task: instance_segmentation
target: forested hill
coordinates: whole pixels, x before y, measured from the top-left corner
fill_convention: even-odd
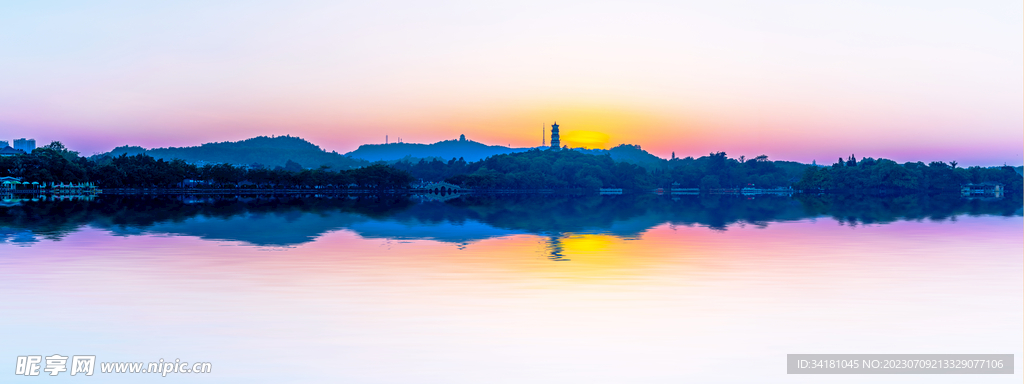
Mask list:
[[[692,188],[705,192],[748,187],[793,189],[808,192],[833,192],[849,194],[892,194],[919,193],[959,195],[964,184],[989,182],[1003,184],[1007,196],[1020,196],[1024,191],[1024,180],[1014,167],[960,167],[956,162],[909,162],[902,164],[886,159],[848,157],[828,167],[769,160],[767,156],[728,158],[723,151],[700,157],[673,158],[651,169],[613,159],[613,151],[598,155],[572,150],[557,151],[533,149],[525,152],[495,155],[479,161],[468,162],[463,159],[399,160],[390,165],[374,164],[354,169],[303,167],[291,158],[313,164],[324,164],[344,156],[325,152],[307,142],[294,138],[278,138],[276,142],[289,145],[261,146],[242,143],[219,143],[190,148],[169,148],[143,152],[139,147],[123,147],[114,153],[88,159],[56,142],[36,149],[31,153],[0,157],[0,177],[19,177],[21,182],[66,183],[96,182],[101,188],[181,188],[186,181],[204,186],[240,188],[305,188],[320,187],[345,188],[353,184],[361,188],[390,189],[409,187],[415,181],[443,181],[469,188],[490,189],[578,189],[615,188],[638,191],[660,188]],[[281,169],[237,167],[233,164],[249,165],[255,162],[273,166],[275,159],[287,162]],[[224,153],[202,156],[212,148],[225,153],[238,152],[236,159],[226,158]],[[219,164],[187,164],[186,159],[224,162]],[[177,158],[173,161],[155,160],[149,153]],[[256,138],[247,142],[274,141],[270,138]],[[245,157],[263,152],[260,158]],[[639,151],[640,147],[620,148]],[[313,160],[302,156],[312,154]]]
[[[606,151],[612,159],[619,162],[625,162],[638,165],[649,170],[665,167],[669,162],[652,154],[644,150],[638,145],[621,144]]]
[[[461,159],[471,162],[497,155],[526,152],[535,148],[515,148],[506,146],[490,145],[464,139],[448,140],[430,144],[400,143],[362,145],[356,150],[343,155],[335,152],[326,152],[316,145],[298,137],[284,136],[270,137],[260,136],[240,141],[232,142],[209,143],[191,147],[177,147],[146,149],[138,146],[120,146],[107,153],[92,156],[94,160],[125,154],[131,156],[144,153],[154,158],[167,160],[180,159],[190,163],[220,163],[238,165],[248,165],[256,163],[272,168],[278,166],[284,167],[290,160],[305,168],[317,168],[324,164],[336,169],[350,169],[367,165],[373,162],[424,159]],[[570,150],[596,155],[610,155],[613,160],[639,165],[649,170],[667,167],[668,161],[653,155],[635,145],[624,144],[607,150],[574,148]]]
[[[352,158],[333,152],[326,152],[319,147],[301,138],[288,136],[267,137],[261,136],[235,142],[208,143],[199,146],[146,149],[135,146],[124,146],[116,148],[109,153],[93,156],[100,159],[105,156],[116,157],[123,154],[132,155],[144,153],[155,158],[168,160],[179,159],[192,163],[200,162],[245,165],[256,163],[272,168],[278,166],[284,167],[290,161],[298,164],[305,168],[317,168],[324,164],[334,169],[350,169],[368,165],[366,161]]]
[[[505,146],[488,145],[468,140],[447,140],[431,144],[400,143],[380,144],[365,144],[345,155],[353,158],[374,161],[391,161],[406,158],[432,158],[453,159],[462,158],[466,161],[478,161],[493,155],[524,152],[533,148],[513,148]]]
[[[504,146],[493,146],[467,140],[449,140],[430,144],[397,143],[385,144],[367,144],[361,146],[356,150],[345,155],[370,161],[388,161],[426,159],[433,158],[447,160],[461,158],[469,162],[477,161],[497,155],[526,152],[535,148],[515,148]],[[610,155],[613,160],[638,165],[650,170],[658,168],[663,168],[668,164],[666,160],[651,154],[643,150],[637,145],[623,144],[610,149],[592,149],[574,148],[570,150],[595,155]]]

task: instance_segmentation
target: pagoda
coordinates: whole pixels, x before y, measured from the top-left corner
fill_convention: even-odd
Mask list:
[[[556,121],[551,127],[552,128],[551,135],[550,145],[550,149],[556,150],[560,149],[559,126]]]

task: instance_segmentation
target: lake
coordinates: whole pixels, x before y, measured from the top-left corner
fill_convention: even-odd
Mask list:
[[[540,195],[419,197],[386,195],[325,197],[102,196],[89,201],[16,201],[0,206],[0,355],[7,363],[2,382],[391,383],[751,383],[908,383],[1019,383],[1024,330],[1024,215],[1020,198],[967,200],[956,196],[857,197],[853,196],[574,196]],[[1017,370],[1014,375],[786,375],[786,355],[800,353],[1013,353]],[[14,376],[16,356],[96,355],[95,375]],[[161,359],[211,363],[210,373],[100,373],[102,362],[155,362]]]

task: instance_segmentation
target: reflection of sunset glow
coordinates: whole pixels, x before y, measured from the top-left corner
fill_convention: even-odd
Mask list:
[[[613,276],[617,274],[624,273],[643,264],[649,256],[648,254],[631,252],[625,240],[614,236],[599,234],[570,234],[558,239],[562,257],[570,261],[573,265],[560,268],[563,273],[569,273],[576,277],[586,277]]]
[[[663,224],[647,230],[636,239],[600,234],[518,235],[490,238],[462,245],[424,240],[396,241],[364,238],[345,230],[326,233],[315,241],[290,248],[256,247],[234,242],[208,241],[190,237],[134,236],[125,239],[105,237],[104,231],[86,230],[87,236],[76,235],[73,240],[85,242],[91,246],[78,254],[103,260],[110,251],[106,248],[122,241],[130,241],[154,254],[183,252],[216,255],[220,257],[169,259],[160,265],[173,274],[179,268],[183,274],[193,270],[217,270],[228,264],[224,272],[291,270],[311,275],[343,273],[355,264],[389,269],[393,276],[430,270],[512,279],[560,275],[565,277],[590,275],[612,277],[618,274],[655,273],[669,265],[685,265],[687,269],[748,268],[748,263],[769,265],[821,261],[795,250],[810,246],[828,250],[825,255],[840,258],[827,263],[836,263],[840,260],[865,260],[873,257],[860,251],[860,242],[889,248],[890,252],[921,252],[914,248],[904,250],[906,237],[934,236],[933,267],[943,267],[936,261],[954,259],[962,251],[942,244],[956,244],[964,238],[984,237],[986,232],[1002,233],[1007,226],[994,224],[988,225],[956,226],[937,224],[925,227],[911,222],[902,222],[857,228],[801,222],[771,224],[767,228],[733,225],[721,232],[712,232],[702,227],[679,227]],[[37,257],[22,260],[25,268],[60,260],[74,270],[73,261],[48,250],[61,244],[43,241],[27,248],[11,250],[31,252]],[[551,255],[555,246],[565,261],[552,261]],[[222,264],[236,258],[243,263]],[[806,230],[813,230],[816,235],[807,238]],[[224,248],[222,244],[239,245]],[[793,243],[799,237],[803,243]],[[1001,248],[1007,244],[992,244]],[[311,264],[319,267],[307,270]]]
[[[579,235],[572,235],[565,238],[562,243],[567,252],[582,255],[600,253],[609,251],[616,242],[615,240],[622,240],[612,236],[599,234],[581,234]]]
[[[449,382],[483,382],[496,371],[517,373],[516,382],[537,382],[551,374],[542,368],[523,372],[522,366],[541,367],[554,360],[561,366],[585,367],[572,372],[592,382],[627,382],[641,371],[661,376],[700,376],[706,381],[749,382],[751,377],[778,374],[778,356],[827,344],[846,350],[877,349],[880,343],[891,349],[994,348],[1020,353],[1021,285],[1021,219],[960,216],[956,222],[909,222],[851,227],[826,219],[771,224],[766,227],[731,225],[723,232],[697,226],[658,225],[630,238],[599,234],[518,234],[459,244],[425,240],[402,241],[362,237],[349,230],[331,231],[310,242],[284,248],[251,246],[232,241],[211,241],[188,236],[114,235],[88,226],[57,241],[43,240],[26,248],[0,244],[0,296],[13,311],[2,318],[0,353],[38,344],[42,334],[55,349],[91,348],[97,355],[144,354],[159,346],[191,358],[199,354],[224,366],[215,381],[288,382],[278,365],[309,367],[310,381],[331,382],[343,373],[406,382],[458,372]],[[694,367],[714,366],[721,355],[753,347],[747,370],[680,368],[679,359],[694,361]],[[306,351],[285,356],[273,366],[264,363],[284,350]],[[556,248],[565,261],[549,257]]]

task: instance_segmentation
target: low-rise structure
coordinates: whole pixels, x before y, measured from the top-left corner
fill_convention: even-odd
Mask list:
[[[1002,197],[1005,191],[1005,187],[1003,184],[994,182],[984,182],[980,183],[972,183],[961,185],[961,193],[963,197]]]
[[[12,177],[8,176],[3,176],[5,177],[0,177],[0,192],[5,193],[11,193],[15,191],[21,184],[21,178]]]
[[[15,149],[9,146],[2,146],[4,147],[0,147],[0,157],[4,157],[17,155],[27,153],[24,151],[19,149]]]

